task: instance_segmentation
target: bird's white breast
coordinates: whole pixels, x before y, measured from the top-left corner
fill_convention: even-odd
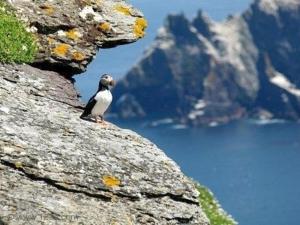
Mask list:
[[[99,91],[95,97],[96,103],[93,109],[92,110],[92,115],[98,116],[98,115],[102,116],[109,106],[111,104],[112,100],[112,95],[110,91],[108,90],[101,90],[103,91]]]

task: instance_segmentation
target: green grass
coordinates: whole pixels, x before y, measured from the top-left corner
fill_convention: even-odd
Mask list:
[[[211,223],[211,225],[236,225],[237,223],[234,219],[223,210],[211,191],[205,187],[201,185],[197,184],[197,187],[200,193],[200,200],[201,206],[203,210],[209,219]]]
[[[7,63],[29,63],[33,61],[35,57],[37,50],[37,45],[34,36],[30,33],[26,31],[24,24],[17,19],[13,12],[3,0],[0,0],[0,62]]]

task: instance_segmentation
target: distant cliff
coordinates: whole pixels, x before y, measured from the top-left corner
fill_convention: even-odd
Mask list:
[[[0,2],[0,17],[6,19],[0,21],[4,26],[0,26],[0,40],[1,44],[9,40],[12,46],[1,46],[0,51],[8,53],[6,57],[11,56],[10,48],[27,54],[27,46],[32,45],[32,39],[27,37],[34,37],[38,47],[36,57],[30,52],[29,60],[33,59],[32,65],[1,64],[2,61],[15,59],[0,58],[0,219],[0,225],[83,224],[115,225],[152,224],[166,225],[173,224],[193,224],[206,225],[211,224],[199,204],[199,193],[194,183],[181,172],[179,167],[151,142],[131,131],[118,128],[112,124],[102,127],[97,124],[78,119],[82,109],[71,78],[74,73],[85,69],[98,47],[109,47],[134,41],[143,36],[146,23],[141,13],[123,1],[98,0],[84,1],[79,0],[69,1],[33,1],[11,0],[9,6]],[[25,46],[24,39],[15,37],[12,33],[13,29],[28,41]]]
[[[226,21],[217,23],[211,20],[200,11],[194,20],[190,21],[183,15],[171,15],[166,19],[165,24],[159,31],[155,41],[146,52],[138,64],[131,69],[124,79],[119,82],[114,92],[118,99],[115,103],[112,111],[124,118],[137,117],[145,117],[159,119],[170,117],[184,123],[196,125],[223,123],[241,118],[250,117],[265,119],[277,118],[292,120],[299,120],[300,116],[300,56],[300,1],[294,0],[256,0],[246,12],[237,16],[230,16]]]

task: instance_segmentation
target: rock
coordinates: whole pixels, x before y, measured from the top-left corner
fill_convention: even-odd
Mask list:
[[[81,112],[76,93],[71,82],[54,72],[43,71],[27,66],[0,65],[0,125],[0,224],[98,224],[161,224],[192,224],[207,225],[209,222],[199,206],[198,193],[193,183],[183,175],[178,166],[151,142],[131,131],[122,129],[110,124],[106,127],[102,127],[97,124],[79,119]]]
[[[300,66],[297,60],[300,58],[300,46],[299,42],[300,34],[300,2],[296,0],[256,0],[246,12],[237,16],[230,16],[225,22],[215,22],[209,19],[201,10],[195,19],[190,21],[183,15],[170,15],[166,20],[165,24],[159,31],[155,41],[142,58],[117,85],[114,91],[116,99],[129,95],[134,100],[133,104],[129,102],[123,108],[113,104],[112,112],[117,114],[121,117],[133,117],[140,116],[134,113],[130,116],[125,112],[134,112],[134,107],[138,104],[140,110],[150,119],[162,119],[170,117],[176,121],[193,125],[208,125],[212,123],[224,123],[234,120],[251,117],[265,117],[265,113],[256,114],[262,112],[268,112],[268,117],[281,119],[300,120]]]
[[[147,24],[141,12],[134,8],[123,0],[71,0],[65,1],[55,0],[49,1],[19,0],[15,0],[10,2],[17,16],[27,24],[28,30],[36,35],[39,45],[39,52],[34,65],[44,69],[59,71],[61,73],[70,76],[84,71],[87,65],[93,58],[98,48],[106,48],[135,41],[142,37]]]

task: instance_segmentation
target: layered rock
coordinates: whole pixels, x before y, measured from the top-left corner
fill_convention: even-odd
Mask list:
[[[102,127],[97,124],[78,119],[81,111],[78,107],[77,96],[72,84],[54,72],[47,72],[27,66],[6,66],[0,66],[0,119],[1,125],[0,134],[0,218],[3,224],[136,224],[208,224],[208,220],[199,206],[198,193],[193,183],[183,175],[177,165],[152,143],[131,131],[121,129],[111,124],[106,127]]]
[[[44,69],[55,70],[68,76],[84,71],[87,65],[95,55],[98,48],[106,48],[136,41],[144,35],[144,31],[147,25],[142,13],[122,0],[74,0],[62,1],[58,0],[46,1],[37,1],[31,0],[27,1],[21,0],[13,0],[9,1],[17,16],[27,24],[28,30],[36,35],[39,46],[39,51],[34,63],[34,65]]]
[[[164,26],[159,30],[156,40],[136,66],[130,70],[126,76],[118,85],[115,90],[115,96],[120,97],[113,108],[113,112],[129,117],[144,116],[160,119],[166,117],[172,117],[182,122],[197,125],[223,123],[231,120],[250,117],[292,119],[297,121],[300,117],[300,87],[299,78],[300,68],[298,63],[300,46],[298,41],[300,37],[300,2],[296,0],[256,0],[243,15],[231,16],[224,22],[216,22],[212,21],[200,11],[194,20],[190,21],[183,15],[171,15],[167,18]],[[134,104],[128,103],[128,98],[121,97],[128,96],[134,100]],[[134,112],[131,114],[125,113],[122,105],[126,105],[126,112]],[[127,100],[126,104],[121,103],[125,99]],[[131,109],[127,108],[131,105],[135,106]]]

